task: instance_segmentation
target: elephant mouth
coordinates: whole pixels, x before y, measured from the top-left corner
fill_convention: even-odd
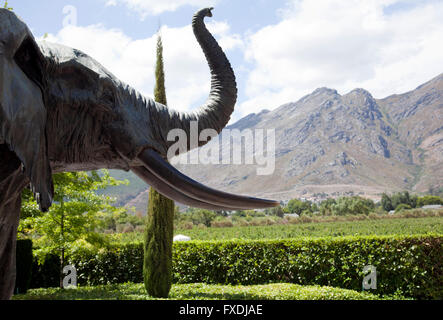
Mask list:
[[[203,208],[203,209],[233,211],[233,210],[254,209],[269,208],[278,206],[279,202],[275,201],[231,194],[210,188],[188,177],[176,169],[161,157],[157,152],[152,149],[146,149],[137,156],[143,165],[130,168],[134,173],[164,196],[188,206]]]

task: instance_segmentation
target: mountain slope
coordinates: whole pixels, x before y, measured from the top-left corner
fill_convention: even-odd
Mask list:
[[[355,89],[342,96],[332,89],[320,88],[295,102],[285,104],[272,111],[265,110],[257,114],[250,114],[225,129],[218,139],[214,139],[204,147],[189,153],[190,160],[218,149],[220,164],[179,164],[175,166],[187,175],[212,187],[234,193],[285,200],[295,197],[310,198],[314,200],[346,194],[359,194],[377,199],[380,193],[407,190],[415,192],[425,192],[443,187],[443,74],[409,92],[377,100],[365,89]],[[257,175],[257,169],[264,165],[250,164],[234,164],[231,151],[242,147],[242,163],[245,163],[245,155],[256,155],[245,149],[240,135],[231,140],[223,139],[223,134],[237,130],[244,133],[248,129],[275,129],[275,172],[270,175]],[[223,157],[231,158],[230,164],[221,164]]]
[[[412,191],[424,192],[441,187],[443,179],[443,167],[442,163],[443,153],[443,73],[430,81],[407,93],[399,95],[394,95],[378,101],[378,103],[386,112],[390,120],[397,128],[399,139],[404,142],[406,146],[411,149],[414,160],[420,167],[415,180],[411,187]]]

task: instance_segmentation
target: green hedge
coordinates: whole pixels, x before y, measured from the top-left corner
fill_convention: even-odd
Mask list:
[[[16,245],[16,261],[19,263],[16,263],[16,280],[14,292],[17,293],[26,293],[30,285],[32,270],[33,255],[32,250],[32,240],[26,239],[21,240],[17,240]]]
[[[175,243],[173,249],[173,283],[191,283],[198,282],[226,284],[262,284],[274,282],[287,282],[305,285],[316,285],[329,286],[362,291],[363,269],[365,265],[374,265],[377,269],[377,289],[370,292],[382,295],[400,293],[406,296],[418,298],[443,298],[443,236],[385,236],[274,240],[261,241],[251,240],[213,241],[195,241]],[[108,250],[96,252],[84,249],[78,251],[69,258],[70,262],[76,266],[79,285],[92,285],[131,282],[143,282],[142,268],[143,264],[143,243],[112,245]]]
[[[60,278],[59,274],[60,270],[60,257],[56,255],[47,255],[43,264],[39,264],[36,257],[34,257],[32,268],[32,276],[31,281],[30,288],[39,288],[60,287]]]
[[[392,294],[398,291],[407,296],[419,298],[443,298],[443,252],[442,247],[443,237],[351,237],[322,239],[314,240],[310,239],[271,241],[192,242],[179,245],[181,250],[175,250],[174,261],[174,282],[190,283],[194,282],[248,284],[254,284],[272,282],[288,282],[306,285],[316,284],[358,290],[362,289],[363,271],[364,265],[374,265],[377,269],[377,294]]]
[[[98,285],[105,284],[113,284],[129,282],[138,283],[143,283],[143,261],[144,255],[143,242],[138,243],[132,243],[117,245],[113,245],[104,250],[103,249],[96,252],[92,250],[80,250],[75,253],[68,259],[69,263],[75,266],[77,270],[78,284]]]

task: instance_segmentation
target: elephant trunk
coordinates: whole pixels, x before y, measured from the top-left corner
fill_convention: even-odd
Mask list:
[[[165,150],[161,150],[166,146],[169,157],[169,146],[177,142],[168,140],[168,133],[174,129],[184,130],[188,139],[187,146],[179,142],[181,146],[174,155],[187,151],[195,147],[202,145],[208,141],[192,141],[195,134],[195,127],[190,124],[194,121],[198,122],[198,137],[204,129],[213,129],[219,134],[228,122],[233,111],[237,96],[235,77],[229,62],[222,50],[204,25],[203,20],[205,16],[212,17],[211,8],[198,11],[194,16],[192,24],[195,35],[204,52],[210,68],[212,78],[210,94],[208,100],[197,112],[190,114],[177,112],[169,109],[164,105],[148,100],[149,118],[153,125],[150,133],[155,137],[150,141],[161,141],[163,146],[153,145],[143,149],[137,156],[138,163],[131,167],[131,170],[147,183],[154,187],[158,192],[169,198],[189,206],[213,210],[231,210],[269,208],[280,205],[277,201],[241,196],[220,191],[207,187],[184,175],[168,163],[165,159]]]
[[[211,87],[209,96],[204,105],[199,108],[196,112],[188,113],[178,112],[156,103],[156,115],[150,115],[162,125],[159,134],[161,139],[165,144],[168,149],[175,141],[167,141],[168,132],[173,129],[181,129],[186,132],[188,139],[186,152],[195,147],[204,145],[208,141],[200,141],[192,143],[189,138],[191,135],[191,122],[198,122],[198,136],[204,129],[213,129],[219,134],[229,121],[237,99],[237,90],[235,76],[230,64],[226,56],[212,35],[207,29],[203,21],[205,16],[212,17],[211,8],[199,10],[194,16],[192,22],[193,31],[204,53],[210,68],[211,76]]]

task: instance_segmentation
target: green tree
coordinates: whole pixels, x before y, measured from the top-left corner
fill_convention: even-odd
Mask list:
[[[321,202],[318,209],[321,215],[349,215],[368,214],[375,209],[375,205],[373,201],[369,199],[364,198],[357,196],[353,196],[351,197],[341,197],[334,199],[329,198]]]
[[[398,205],[403,204],[410,206],[411,208],[415,208],[417,204],[417,196],[410,196],[409,192],[407,191],[403,191],[405,192],[400,192],[396,193],[391,196],[391,200],[393,209],[396,209]]]
[[[291,199],[288,203],[287,207],[288,207],[290,213],[295,213],[299,215],[303,213],[303,212],[312,213],[313,211],[311,207],[312,207],[312,203],[309,201],[304,201],[297,199]]]
[[[6,0],[4,2],[3,8],[7,9],[12,11],[13,9],[13,8],[8,6],[8,1]]]
[[[194,209],[196,210],[192,210],[191,218],[194,225],[198,225],[202,224],[206,226],[206,227],[210,227],[212,222],[216,217],[216,213],[214,211],[203,209]]]
[[[18,229],[20,236],[30,237],[34,239],[37,256],[41,262],[47,254],[58,254],[60,258],[60,285],[62,288],[62,270],[65,265],[65,258],[76,246],[80,242],[84,242],[90,245],[98,246],[104,244],[104,239],[97,231],[103,221],[101,217],[106,214],[118,212],[123,210],[111,205],[116,200],[105,195],[97,195],[95,191],[124,183],[113,179],[105,169],[102,176],[95,171],[88,173],[84,172],[60,173],[53,175],[54,187],[54,201],[48,213],[41,213],[29,190],[25,191],[22,196],[23,202],[21,213],[22,218]]]
[[[363,198],[358,196],[353,196],[351,197],[341,197],[337,199],[335,204],[331,206],[333,216],[334,215],[348,215],[369,214],[369,212],[375,208],[375,204],[372,200]]]
[[[282,207],[280,206],[276,206],[278,207],[271,208],[271,215],[274,215],[282,218],[284,216],[284,212]]]
[[[150,190],[147,217],[148,215],[144,241],[144,260],[143,269],[144,283],[148,294],[154,297],[160,297],[164,298],[168,297],[172,281],[172,258],[173,228],[175,208],[174,202],[160,194],[151,187]],[[155,75],[156,79],[156,83],[154,91],[154,100],[167,106],[163,59],[163,47],[161,37],[162,36],[158,35],[157,42],[157,57]]]
[[[424,196],[417,199],[417,207],[421,207],[425,205],[439,205],[437,204],[443,205],[443,199],[438,196],[428,195]]]
[[[381,201],[381,205],[384,210],[389,212],[390,211],[394,209],[392,205],[392,202],[390,197],[385,193],[383,193],[382,196]]]
[[[396,207],[395,212],[399,212],[405,210],[411,209],[411,206],[407,204],[403,203],[400,204]]]
[[[326,215],[328,216],[333,214],[333,210],[332,209],[335,204],[336,206],[336,200],[332,198],[328,198],[328,199],[322,201],[319,206],[319,211],[321,215]]]

